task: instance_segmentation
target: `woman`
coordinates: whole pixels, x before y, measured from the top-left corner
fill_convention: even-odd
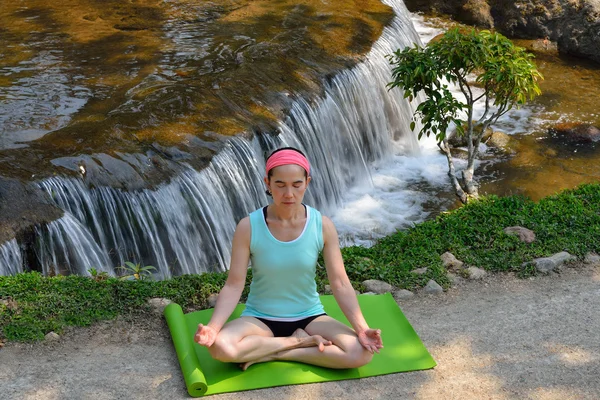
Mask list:
[[[200,324],[194,338],[197,343],[207,347],[212,357],[220,361],[240,363],[244,370],[254,363],[276,360],[296,361],[331,368],[355,368],[369,363],[373,354],[383,347],[379,330],[369,328],[360,310],[354,290],[345,272],[336,230],[331,220],[301,202],[311,180],[309,163],[300,150],[285,148],[274,151],[267,160],[265,182],[268,194],[273,197],[273,203],[265,208],[257,210],[239,222],[233,237],[231,264],[227,280],[219,295],[212,318],[207,325]],[[318,254],[322,249],[328,277],[335,298],[354,330],[326,315],[316,290],[315,273]],[[237,304],[244,288],[249,260],[252,261],[253,279],[245,309],[241,317],[226,323]]]

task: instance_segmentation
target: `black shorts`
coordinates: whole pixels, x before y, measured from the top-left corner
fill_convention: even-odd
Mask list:
[[[274,321],[262,318],[255,317],[266,325],[272,332],[275,337],[287,337],[292,335],[292,333],[298,329],[305,329],[308,324],[318,317],[328,314],[324,313],[321,314],[312,316],[296,321]]]

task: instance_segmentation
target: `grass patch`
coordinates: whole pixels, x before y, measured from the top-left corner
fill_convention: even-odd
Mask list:
[[[424,286],[430,278],[447,287],[449,282],[439,256],[448,250],[468,265],[481,267],[489,271],[512,271],[522,276],[534,275],[535,269],[520,267],[524,262],[565,251],[582,258],[588,251],[600,252],[600,184],[587,184],[535,202],[519,196],[502,197],[490,196],[415,226],[382,239],[370,248],[354,246],[342,249],[348,275],[357,289],[362,289],[362,281],[366,279],[381,279],[401,288],[413,289]],[[185,275],[162,281],[143,280],[125,281],[114,278],[103,279],[75,276],[43,277],[40,273],[33,272],[0,277],[0,338],[21,341],[41,340],[50,330],[60,333],[65,326],[85,326],[99,320],[110,319],[118,315],[145,311],[147,298],[162,297],[171,299],[186,308],[206,308],[208,296],[220,290],[226,279],[226,273],[214,273],[198,275]],[[504,234],[503,228],[518,225],[534,230],[538,239],[530,244],[521,243],[516,237]],[[321,292],[327,282],[325,269],[320,267],[316,270],[318,287]],[[419,275],[409,272],[418,267],[428,267],[427,274]],[[242,297],[247,297],[248,284]],[[247,283],[252,279],[249,272]]]
[[[588,252],[598,252],[600,248],[600,184],[588,184],[543,199],[536,203],[522,196],[497,197],[489,196],[470,203],[454,211],[442,214],[435,219],[421,223],[405,231],[400,231],[382,239],[372,248],[350,247],[343,249],[346,268],[352,280],[381,279],[401,288],[412,289],[424,285],[430,279],[434,279],[443,286],[449,284],[439,256],[448,250],[468,265],[483,268],[489,271],[512,271],[522,276],[528,276],[536,272],[530,268],[521,268],[522,264],[535,258],[549,256],[561,251],[566,251],[581,258]],[[503,233],[504,228],[518,225],[533,230],[536,234],[536,241],[530,244],[523,243],[516,237]],[[429,267],[429,271],[424,276],[416,276],[409,271],[420,267]]]

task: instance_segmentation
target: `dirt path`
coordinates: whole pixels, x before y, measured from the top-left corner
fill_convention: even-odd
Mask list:
[[[214,400],[237,399],[423,399],[600,399],[600,268],[579,266],[565,270],[561,275],[522,280],[510,276],[496,275],[482,282],[468,282],[439,296],[418,295],[401,303],[401,307],[438,363],[434,370],[399,374],[357,380],[283,387],[209,397]],[[150,320],[143,324],[119,320],[65,333],[58,342],[27,345],[10,343],[0,351],[0,399],[167,399],[172,400],[188,398],[175,354],[164,323],[157,320]]]

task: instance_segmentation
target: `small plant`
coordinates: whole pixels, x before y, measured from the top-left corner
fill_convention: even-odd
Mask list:
[[[480,143],[488,127],[492,125],[503,115],[515,106],[519,106],[532,99],[541,93],[537,82],[543,78],[533,61],[533,56],[523,48],[516,46],[507,38],[500,34],[488,31],[464,30],[454,27],[437,40],[432,40],[427,46],[399,49],[387,57],[393,66],[392,75],[393,80],[387,85],[391,88],[397,87],[404,90],[404,97],[420,99],[418,95],[422,93],[424,98],[417,107],[410,126],[413,131],[418,120],[423,124],[417,138],[433,134],[441,151],[446,155],[449,169],[448,174],[457,196],[464,204],[471,198],[479,198],[477,185],[474,180],[475,160],[478,156]],[[446,132],[451,124],[456,125],[457,135],[466,137],[468,146],[468,161],[461,180],[455,168]],[[465,102],[453,97],[447,82],[457,85],[465,98]],[[485,105],[485,111],[477,122],[474,118],[474,105],[480,102]],[[482,87],[483,93],[475,90],[475,86]],[[460,114],[466,112],[466,121]],[[470,81],[473,75],[475,82]]]
[[[96,268],[92,267],[93,268],[88,269],[88,272],[94,280],[98,282],[103,281],[109,278],[109,276],[107,272],[106,271],[98,272]]]
[[[126,280],[144,280],[152,278],[152,270],[156,270],[155,266],[143,266],[139,263],[134,264],[134,263],[128,261],[123,265],[118,268],[125,271],[126,275],[124,275],[119,279]]]

